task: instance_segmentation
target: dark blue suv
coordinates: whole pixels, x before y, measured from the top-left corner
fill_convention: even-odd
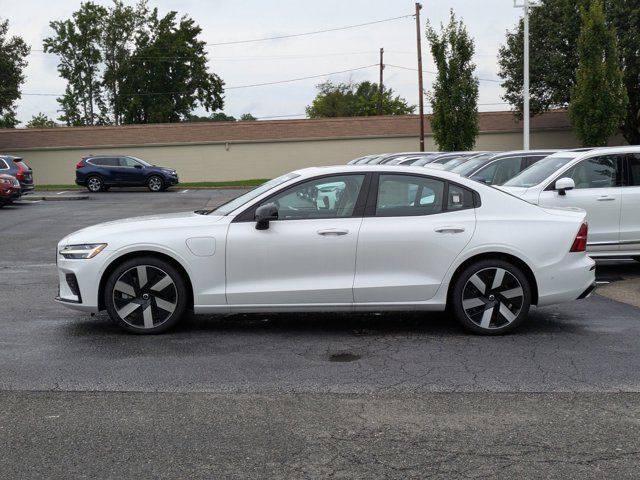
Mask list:
[[[146,186],[150,191],[155,192],[163,191],[179,182],[177,172],[173,169],[152,165],[136,157],[116,155],[85,156],[76,166],[76,184],[84,186],[91,192],[107,191],[112,186]]]

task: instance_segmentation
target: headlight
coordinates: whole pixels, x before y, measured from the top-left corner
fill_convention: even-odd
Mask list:
[[[59,253],[66,259],[89,259],[94,257],[102,251],[108,244],[84,244],[82,245],[72,245],[64,247]]]
[[[13,181],[7,178],[0,178],[0,184],[12,184],[13,182]]]

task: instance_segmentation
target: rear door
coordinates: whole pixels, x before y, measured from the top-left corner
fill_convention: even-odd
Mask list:
[[[583,208],[587,213],[587,220],[589,224],[589,251],[610,251],[619,249],[620,233],[620,222],[622,191],[622,175],[623,155],[603,155],[585,159],[561,173],[554,180],[540,195],[538,203],[542,206],[546,205]],[[575,183],[575,190],[566,191],[566,195],[559,195],[555,188],[555,181],[561,178],[572,178]]]
[[[626,172],[624,185],[621,190],[620,240],[620,250],[635,251],[640,250],[640,154],[638,153],[626,154],[625,162]]]
[[[429,300],[435,295],[449,267],[472,237],[476,223],[473,191],[429,176],[385,173],[374,175],[365,214],[358,238],[354,287],[354,299],[357,304],[369,303],[416,302]]]

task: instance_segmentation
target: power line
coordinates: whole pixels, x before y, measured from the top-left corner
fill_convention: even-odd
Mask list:
[[[387,66],[400,69],[414,71],[418,71],[418,69],[414,68],[401,66],[390,64],[386,64]],[[491,82],[496,83],[502,83],[502,81],[500,80],[494,79],[478,78],[479,81]],[[439,73],[438,72],[426,70],[423,70],[424,73],[427,73],[436,75]]]
[[[309,32],[261,38],[254,39],[212,43],[207,43],[208,46],[216,46],[240,44],[250,43],[273,40],[298,37],[318,34],[332,32],[377,24],[388,22],[415,16],[412,14],[406,15],[369,22],[341,27],[320,30]]]
[[[225,90],[241,89],[246,88],[279,84],[287,83],[330,76],[345,73],[371,68],[378,65],[376,64],[363,66],[340,71],[332,72],[309,76],[283,80],[253,84],[242,85],[225,87]],[[184,94],[185,92],[174,91],[176,92],[154,92],[132,93],[120,93],[121,96],[142,96],[165,95]],[[22,93],[23,96],[60,96],[63,94],[53,93]]]

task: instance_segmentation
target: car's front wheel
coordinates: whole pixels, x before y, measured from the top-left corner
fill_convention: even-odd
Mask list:
[[[530,284],[526,276],[519,267],[507,261],[496,259],[489,259],[476,262],[468,266],[456,279],[450,299],[452,309],[459,322],[467,329],[477,334],[494,335],[507,333],[518,327],[527,317],[532,297]]]
[[[161,177],[156,175],[152,175],[154,176],[149,177],[147,181],[147,186],[150,191],[154,192],[158,192],[162,191],[164,187],[164,183]]]
[[[87,179],[86,184],[87,189],[91,192],[94,193],[101,192],[104,187],[104,183],[102,179],[100,177],[96,176],[92,176]]]
[[[110,275],[105,285],[104,302],[108,313],[113,322],[122,328],[130,332],[138,334],[152,334],[163,333],[176,325],[182,318],[187,308],[188,303],[186,282],[181,273],[169,262],[153,257],[140,257],[126,261],[117,267]]]

